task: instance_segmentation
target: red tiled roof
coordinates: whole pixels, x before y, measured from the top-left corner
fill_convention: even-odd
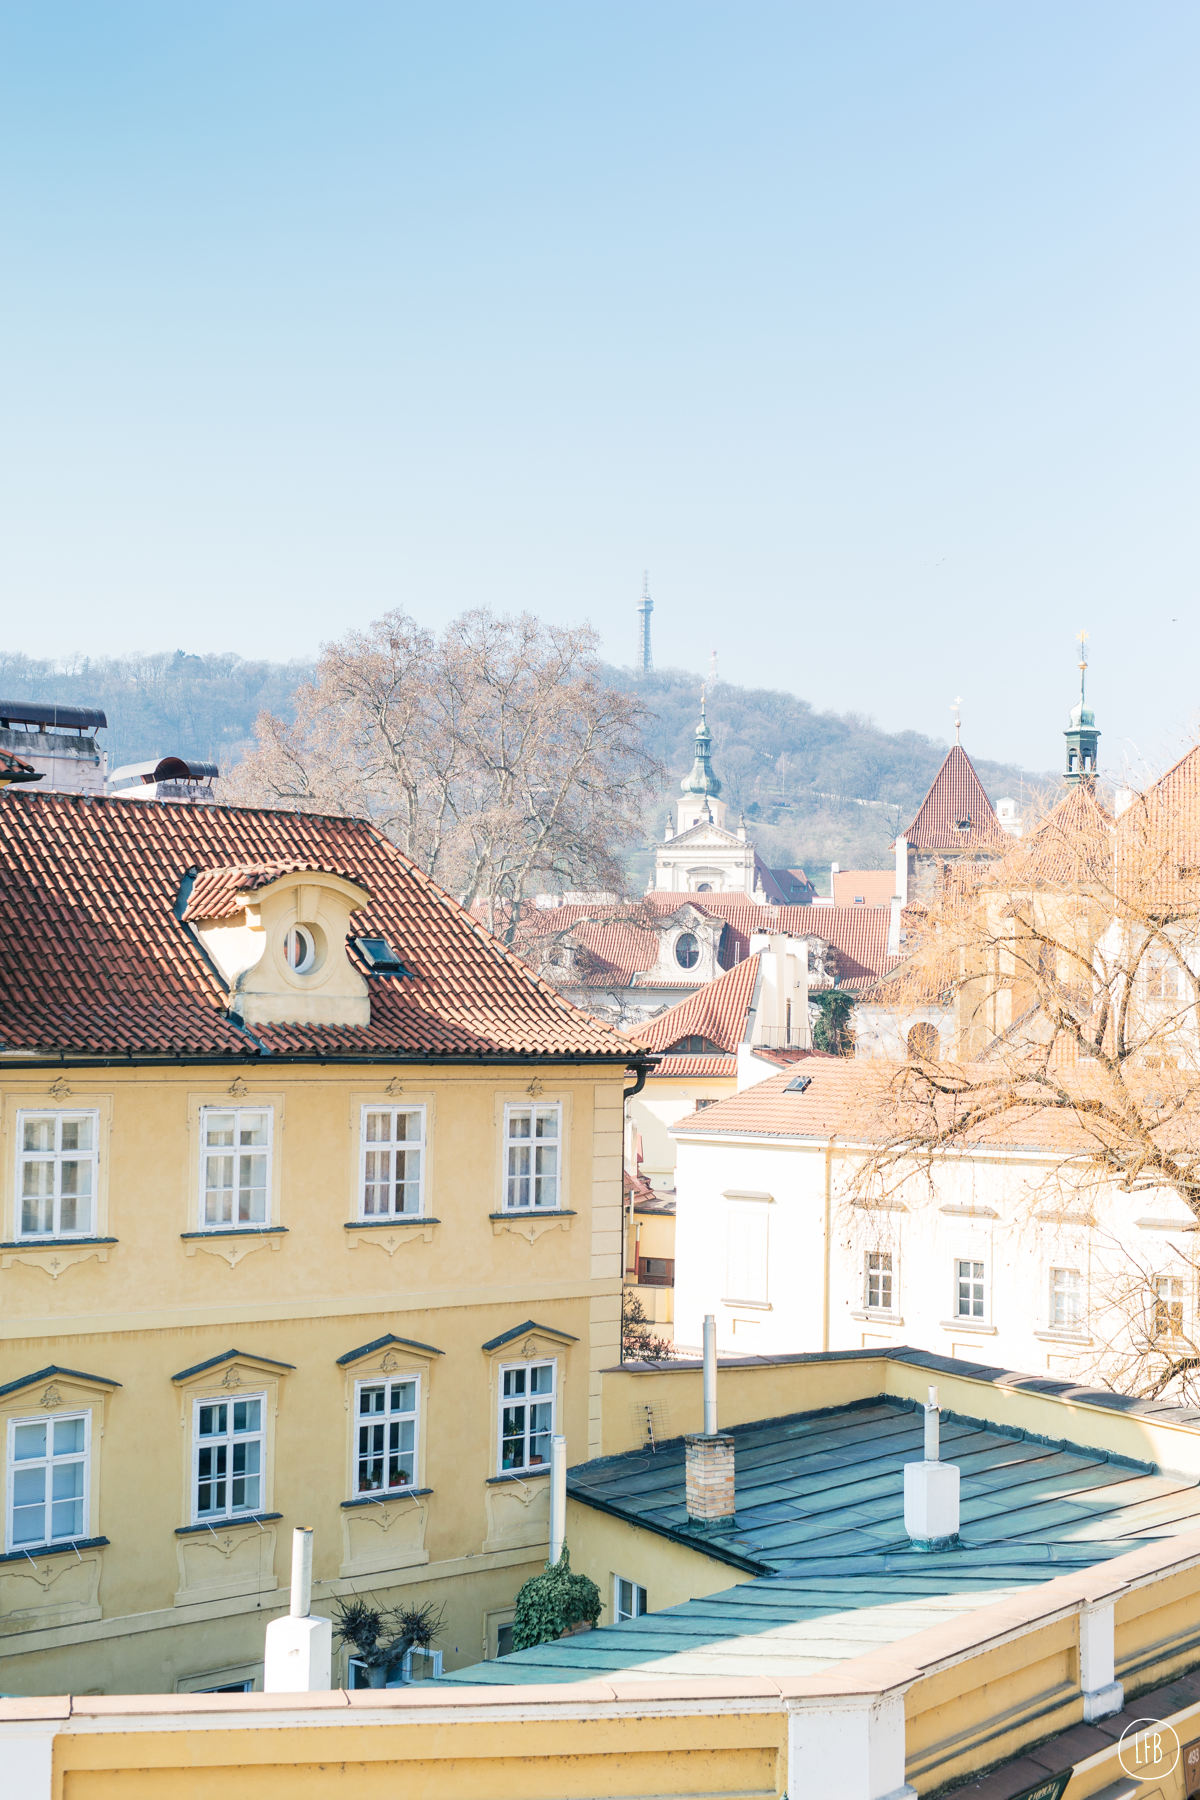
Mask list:
[[[724,920],[727,928],[721,944],[721,959],[728,971],[748,958],[751,934],[764,932],[817,937],[837,949],[839,985],[856,990],[878,979],[898,962],[886,952],[891,909],[857,906],[763,906],[744,894],[690,894],[651,892],[636,905],[652,918],[668,919],[686,904],[708,916]],[[597,959],[594,966],[578,984],[599,987],[632,985],[635,977],[654,967],[658,956],[657,932],[620,919],[605,920],[606,907],[571,904],[533,915],[521,928],[532,937],[569,932]],[[654,986],[695,987],[685,979],[654,977]]]
[[[0,1041],[5,1047],[79,1056],[247,1057],[263,1053],[332,1057],[576,1057],[624,1062],[637,1053],[630,1039],[583,1013],[536,975],[366,821],[274,811],[108,799],[8,789],[0,797]],[[185,876],[194,871],[278,871],[285,867],[343,871],[372,894],[372,904],[354,916],[358,933],[385,936],[411,974],[401,977],[370,975],[371,1023],[361,1028],[278,1023],[246,1030],[227,1015],[224,984],[176,912]]]
[[[1011,841],[998,822],[990,801],[965,751],[958,743],[951,749],[936,776],[915,818],[904,834],[910,847],[959,852],[993,845],[1002,851]],[[969,828],[959,829],[959,820],[970,820]]]
[[[286,860],[276,862],[202,870],[197,874],[183,916],[184,920],[214,920],[231,916],[240,910],[238,895],[255,891],[288,874],[304,871],[318,872],[312,862]],[[321,873],[333,874],[353,882],[357,878],[340,869],[320,869]]]
[[[918,1139],[927,1135],[919,1128],[928,1122],[905,1107],[903,1083],[912,1076],[912,1065],[891,1065],[870,1059],[834,1058],[804,1062],[800,1071],[791,1068],[675,1122],[671,1130],[691,1134],[805,1138],[825,1141],[834,1136],[853,1143],[885,1143],[895,1138],[907,1118],[917,1129]],[[1055,1108],[1033,1090],[1024,1102],[1014,1092],[1013,1103],[998,1117],[986,1120],[962,1137],[960,1144],[1086,1153],[1095,1151],[1098,1126],[1071,1108]],[[974,1076],[986,1083],[996,1072],[967,1066],[962,1072],[968,1081]],[[803,1093],[786,1091],[798,1073],[812,1077]],[[1086,1080],[1078,1083],[1081,1096],[1089,1091]],[[948,1103],[938,1113],[948,1123]]]
[[[742,1039],[761,960],[757,954],[736,965],[651,1021],[630,1033],[656,1052],[666,1052],[675,1043],[684,1037],[701,1036],[728,1052],[734,1052]]]
[[[833,893],[836,906],[846,906],[859,903],[855,898],[861,895],[861,903],[873,907],[888,908],[896,888],[895,869],[885,870],[838,870],[833,877]]]
[[[677,1054],[663,1056],[657,1067],[650,1070],[648,1079],[672,1078],[676,1079],[719,1078],[735,1078],[737,1073],[737,1059],[735,1055],[698,1054]]]

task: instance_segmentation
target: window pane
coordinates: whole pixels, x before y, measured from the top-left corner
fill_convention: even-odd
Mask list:
[[[46,1470],[45,1466],[38,1466],[14,1471],[13,1482],[14,1504],[23,1507],[33,1504],[41,1504],[45,1499]]]
[[[533,1367],[530,1371],[530,1393],[552,1393],[554,1382],[554,1367],[551,1363]],[[525,1371],[519,1371],[523,1378]]]
[[[14,1460],[45,1457],[47,1448],[47,1423],[45,1420],[16,1426],[14,1432]]]
[[[23,1145],[24,1151],[46,1151],[53,1152],[55,1148],[55,1119],[51,1117],[47,1118],[25,1119],[24,1124]]]
[[[391,1405],[392,1411],[411,1411],[415,1408],[416,1400],[416,1382],[402,1382],[394,1384]]]
[[[385,1402],[385,1389],[381,1387],[364,1388],[360,1390],[360,1413],[365,1414],[383,1411]]]
[[[85,1422],[80,1416],[72,1419],[57,1420],[54,1424],[53,1440],[54,1454],[60,1456],[84,1452]]]
[[[528,1139],[531,1135],[531,1113],[527,1110],[515,1110],[509,1113],[509,1139]]]
[[[93,1119],[86,1117],[81,1119],[63,1120],[61,1148],[64,1152],[92,1151],[93,1146]]]
[[[390,1142],[392,1114],[385,1112],[368,1112],[366,1119],[366,1137],[368,1143]]]
[[[527,1371],[523,1368],[509,1368],[504,1371],[503,1391],[506,1396],[512,1394],[524,1394],[526,1390],[526,1379]],[[535,1370],[535,1379],[539,1371]]]
[[[232,1146],[234,1139],[234,1115],[230,1113],[211,1113],[207,1116],[206,1137],[207,1143],[212,1146]]]
[[[261,1409],[262,1403],[260,1398],[234,1402],[234,1432],[258,1432],[261,1427]]]
[[[267,1141],[267,1113],[244,1113],[240,1114],[239,1143],[243,1146],[258,1146],[265,1145]]]

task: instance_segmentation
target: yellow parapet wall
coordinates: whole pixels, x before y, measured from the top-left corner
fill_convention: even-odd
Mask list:
[[[1200,1481],[1200,1431],[1187,1422],[1120,1410],[1073,1389],[1062,1396],[1038,1390],[1029,1376],[994,1376],[947,1372],[944,1358],[936,1371],[895,1357],[833,1354],[721,1363],[719,1367],[719,1418],[723,1428],[891,1395],[924,1403],[929,1385],[936,1382],[942,1409],[1057,1440],[1063,1439],[1161,1466],[1163,1470]],[[647,1444],[649,1429],[657,1440],[703,1430],[702,1370],[696,1361],[654,1368],[636,1364],[607,1369],[603,1377],[603,1455],[619,1454]]]

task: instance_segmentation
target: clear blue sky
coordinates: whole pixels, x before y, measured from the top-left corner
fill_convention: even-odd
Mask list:
[[[0,587],[6,644],[35,653],[181,647],[293,656],[397,603],[434,623],[473,603],[595,622],[614,661],[631,661],[642,569],[650,568],[657,661],[704,669],[714,645],[728,679],[788,687],[815,703],[946,736],[961,693],[967,747],[1037,767],[1058,765],[1078,627],[1092,630],[1094,694],[1110,770],[1128,739],[1152,756],[1189,731],[1200,699],[1197,588],[1197,177],[1200,10],[1192,0],[777,4],[753,0],[488,0],[484,2],[7,0],[0,12],[1,357]]]

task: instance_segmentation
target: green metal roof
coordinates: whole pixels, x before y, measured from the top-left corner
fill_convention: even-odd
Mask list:
[[[933,1554],[912,1550],[903,1526],[903,1465],[923,1456],[923,1415],[911,1401],[883,1397],[845,1407],[734,1427],[737,1510],[734,1522],[716,1533],[689,1531],[685,1508],[683,1440],[583,1464],[568,1473],[568,1492],[574,1499],[733,1563],[750,1578],[716,1594],[451,1673],[444,1680],[464,1684],[572,1681],[621,1672],[629,1676],[798,1676],[814,1673],[1025,1588],[1200,1526],[1200,1487],[1101,1450],[1039,1439],[1011,1428],[942,1412],[941,1455],[961,1468],[961,1549]]]

